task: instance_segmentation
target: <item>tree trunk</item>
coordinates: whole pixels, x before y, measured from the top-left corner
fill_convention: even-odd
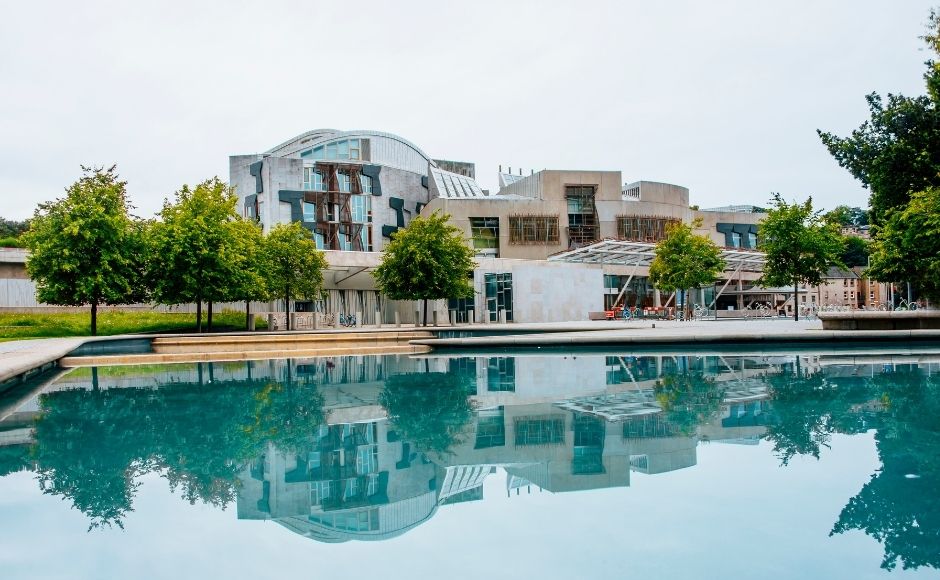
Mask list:
[[[250,308],[250,301],[246,299],[246,331],[251,329],[250,328],[251,313]]]
[[[98,305],[97,300],[91,304],[91,312],[90,331],[92,336],[97,336],[97,311]]]
[[[285,293],[285,313],[286,320],[285,322],[286,328],[289,332],[291,330],[290,321],[290,293],[289,288]]]
[[[428,301],[425,297],[425,299],[423,299],[423,326],[427,327],[428,315],[427,317],[428,305]]]
[[[798,310],[799,312],[798,289],[798,282],[794,282],[794,321],[799,322],[799,317]]]
[[[212,332],[213,310],[213,303],[210,299],[207,304],[207,332]]]
[[[197,307],[196,316],[196,327],[197,333],[202,333],[202,304],[201,299],[197,299],[196,303]]]

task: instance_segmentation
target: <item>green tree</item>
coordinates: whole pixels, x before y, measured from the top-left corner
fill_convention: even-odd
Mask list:
[[[129,213],[131,208],[126,196],[126,182],[119,181],[115,165],[107,169],[82,167],[85,175],[66,189],[66,196],[55,201],[39,204],[25,237],[30,254],[26,264],[27,274],[37,283],[37,299],[43,303],[73,306],[91,305],[91,335],[97,335],[97,306],[104,304],[126,304],[142,301],[146,295],[142,277],[144,257],[142,232]]]
[[[323,280],[323,271],[328,265],[322,252],[318,250],[308,231],[297,222],[276,225],[267,235],[263,244],[263,260],[271,298],[284,298],[285,304],[287,330],[290,330],[290,301],[297,298],[311,299],[320,296]]]
[[[758,283],[768,287],[794,285],[794,320],[799,320],[797,297],[799,283],[819,286],[831,265],[841,265],[840,258],[843,247],[837,226],[823,219],[819,211],[813,211],[812,197],[801,203],[786,203],[779,194],[774,194],[772,200],[773,206],[758,227],[759,248],[766,253],[766,263]]]
[[[869,248],[869,242],[862,238],[852,235],[847,235],[842,238],[843,248],[840,261],[847,267],[859,267],[868,265]]]
[[[473,251],[467,244],[460,229],[449,223],[450,215],[434,212],[431,216],[414,218],[408,227],[395,233],[383,253],[382,262],[375,272],[374,277],[381,293],[394,300],[423,300],[423,324],[427,325],[427,300],[470,297],[474,294],[470,280],[474,266]]]
[[[0,238],[17,238],[29,230],[29,220],[17,221],[19,220],[11,220],[4,218],[0,218]]]
[[[847,137],[839,137],[829,132],[817,131],[824,144],[840,166],[846,169],[870,191],[871,222],[878,227],[886,218],[889,210],[905,205],[913,192],[940,186],[940,64],[935,60],[928,60],[925,79],[929,95],[912,98],[888,93],[886,100],[874,92],[866,97],[871,117]],[[940,54],[940,15],[931,10],[927,33],[923,38],[934,55]]]
[[[215,177],[192,188],[185,184],[175,195],[175,203],[165,202],[159,220],[152,225],[150,237],[151,243],[149,274],[155,301],[164,304],[197,303],[196,328],[202,332],[202,305],[204,301],[215,302],[229,299],[240,284],[236,279],[243,271],[244,259],[242,241],[243,226],[237,224],[241,219],[235,209],[237,199],[231,187]]]
[[[658,242],[655,249],[655,256],[650,266],[649,272],[651,282],[659,289],[668,292],[680,292],[682,309],[686,308],[685,296],[688,289],[713,284],[719,278],[725,267],[720,248],[706,236],[695,234],[692,228],[701,226],[701,221],[697,220],[694,224],[690,225],[681,222],[668,226],[665,238]]]
[[[908,206],[890,213],[886,222],[879,231],[871,246],[871,266],[866,275],[880,281],[889,282],[910,281],[919,292],[932,300],[940,300],[940,187],[913,194]]]
[[[264,270],[264,238],[260,225],[253,220],[237,219],[227,224],[231,230],[234,246],[233,259],[230,264],[232,268],[229,278],[225,301],[245,301],[246,309],[246,329],[252,316],[250,308],[251,301],[258,301],[267,300],[270,294]]]
[[[842,227],[860,227],[868,225],[868,211],[857,207],[852,207],[845,205],[840,205],[825,214],[827,220]]]
[[[466,426],[472,417],[473,410],[468,396],[474,386],[473,376],[464,373],[408,373],[388,376],[378,401],[387,411],[391,421],[404,439],[411,442],[422,451],[442,455],[448,453],[453,446],[460,443]]]

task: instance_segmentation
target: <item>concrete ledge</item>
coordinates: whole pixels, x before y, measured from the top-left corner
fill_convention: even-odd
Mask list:
[[[735,332],[700,334],[666,332],[660,333],[609,334],[605,333],[582,333],[539,335],[495,336],[455,339],[413,339],[410,344],[440,347],[467,348],[525,346],[567,346],[571,347],[588,346],[621,345],[644,346],[718,344],[791,343],[813,343],[855,341],[868,342],[901,341],[940,341],[940,330],[917,330],[856,331],[845,331],[809,330],[782,332]]]
[[[345,356],[389,354],[419,354],[428,352],[432,349],[426,346],[405,344],[399,345],[362,346],[351,347],[347,346],[300,349],[265,350],[247,350],[223,352],[204,352],[86,356],[78,357],[64,357],[59,360],[59,365],[65,368],[96,366],[115,366],[149,364],[163,364],[205,362],[219,362],[295,358],[306,358],[330,356]]]
[[[913,311],[860,311],[838,312],[820,312],[818,316],[823,325],[823,330],[868,331],[913,330],[940,329],[940,310],[915,310]]]

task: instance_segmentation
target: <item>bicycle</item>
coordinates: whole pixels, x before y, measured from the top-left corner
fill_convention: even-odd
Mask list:
[[[357,325],[356,315],[352,314],[345,314],[339,313],[339,324],[345,327],[353,327]]]

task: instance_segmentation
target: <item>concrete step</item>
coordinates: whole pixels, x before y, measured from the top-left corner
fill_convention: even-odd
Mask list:
[[[433,334],[429,332],[400,331],[396,332],[336,333],[269,334],[259,335],[216,336],[159,338],[154,339],[152,346],[155,353],[162,354],[200,352],[270,351],[321,348],[345,348],[353,350],[372,345],[387,345],[406,344],[411,340],[432,338]]]
[[[352,347],[340,345],[316,348],[293,348],[278,350],[242,350],[222,352],[189,352],[67,357],[60,359],[59,364],[63,367],[107,366],[153,364],[191,363],[196,362],[215,362],[293,358],[309,358],[329,356],[353,356],[371,354],[375,355],[392,354],[420,354],[430,352],[430,348],[425,346],[404,344],[388,344],[360,345]]]

